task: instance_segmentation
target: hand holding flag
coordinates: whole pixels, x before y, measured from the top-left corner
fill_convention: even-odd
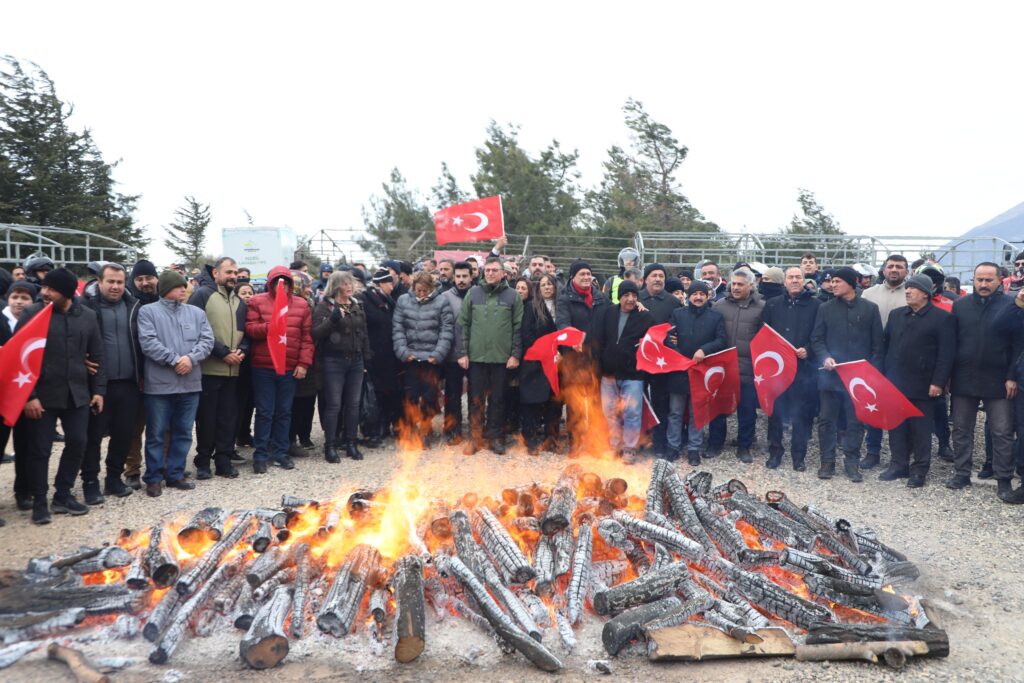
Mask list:
[[[48,304],[16,333],[0,350],[0,415],[7,426],[14,427],[39,379],[53,306]]]
[[[541,336],[525,353],[524,360],[539,361],[552,389],[555,396],[559,395],[560,391],[556,358],[559,346],[577,346],[582,344],[585,337],[585,333],[573,327],[567,328]]]
[[[672,326],[669,322],[650,327],[637,347],[636,358],[636,370],[645,371],[652,374],[659,374],[677,371],[685,371],[694,365],[694,361],[664,345],[664,340]]]
[[[843,384],[853,403],[857,419],[869,426],[881,429],[890,430],[898,426],[906,419],[924,416],[885,376],[866,360],[858,360],[849,362],[836,364],[834,370],[841,377]]]
[[[773,413],[774,402],[788,389],[796,377],[798,360],[795,348],[783,337],[766,323],[751,341],[750,348],[754,374],[755,388],[761,406],[766,415],[770,417]]]

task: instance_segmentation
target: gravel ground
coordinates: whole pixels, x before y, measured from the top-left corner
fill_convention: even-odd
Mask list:
[[[703,465],[719,481],[734,477],[744,480],[752,494],[778,488],[799,504],[814,503],[859,525],[874,527],[883,541],[907,554],[922,570],[913,592],[935,601],[952,645],[950,658],[913,661],[900,673],[865,663],[803,663],[792,660],[737,660],[684,664],[654,664],[639,656],[613,658],[614,677],[663,681],[685,678],[722,681],[1024,681],[1024,657],[1016,641],[1024,625],[1021,561],[1024,551],[1021,530],[1024,507],[1006,506],[996,499],[994,482],[978,481],[963,493],[943,488],[951,465],[936,460],[925,489],[910,490],[901,482],[878,482],[875,468],[864,484],[852,484],[840,476],[826,483],[815,478],[816,446],[813,442],[806,473],[765,469],[763,452],[750,466],[738,462],[731,450]],[[415,458],[401,458],[393,447],[366,452],[366,460],[331,466],[316,456],[299,460],[296,470],[286,472],[273,468],[267,476],[255,476],[244,462],[239,479],[201,482],[191,493],[169,490],[156,500],[139,493],[124,499],[112,499],[83,517],[55,517],[53,525],[32,527],[27,513],[16,512],[11,496],[0,497],[0,517],[5,518],[3,567],[22,569],[29,558],[114,539],[119,529],[145,527],[159,520],[183,519],[204,506],[244,507],[277,506],[282,493],[322,499],[357,488],[382,486],[403,470],[430,495],[457,495],[470,490],[495,496],[503,486],[538,481],[553,482],[565,457],[547,454],[532,458],[519,448],[499,457],[485,450],[468,459],[452,448],[435,448]],[[518,656],[503,658],[488,638],[452,618],[437,626],[429,618],[427,652],[414,665],[396,665],[390,657],[369,655],[364,629],[341,641],[317,635],[295,643],[284,664],[269,674],[281,681],[360,680],[418,681],[547,679],[567,681],[591,677],[586,660],[607,658],[600,644],[601,619],[591,616],[577,636],[579,647],[571,656],[552,646],[567,668],[555,677],[539,673]],[[243,669],[238,657],[237,631],[185,641],[166,668],[146,664],[147,644],[108,639],[103,633],[78,645],[93,657],[126,656],[138,662],[115,676],[116,681],[176,680],[215,681],[251,680],[260,674]],[[5,681],[73,681],[67,669],[34,652],[2,674]],[[627,467],[612,461],[583,458],[578,463],[600,475],[625,476],[633,492],[644,491],[651,461]],[[0,466],[0,490],[11,491],[13,466]]]

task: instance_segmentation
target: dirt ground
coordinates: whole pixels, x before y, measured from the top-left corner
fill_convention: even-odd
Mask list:
[[[1018,643],[1024,624],[1024,585],[1022,574],[1024,507],[1005,506],[996,499],[994,482],[979,481],[962,493],[941,486],[951,470],[947,463],[935,461],[926,488],[911,491],[901,482],[877,482],[877,468],[860,485],[840,477],[824,483],[816,478],[816,446],[813,442],[807,472],[765,469],[763,452],[752,465],[739,464],[731,450],[703,465],[720,482],[736,476],[755,494],[778,488],[799,504],[814,503],[861,526],[875,527],[881,540],[905,553],[922,570],[912,592],[934,600],[952,644],[950,658],[913,661],[900,673],[866,663],[803,663],[792,660],[736,660],[682,664],[653,664],[640,655],[611,658],[613,676],[623,680],[806,681],[1024,681],[1024,656]],[[366,452],[366,460],[330,465],[317,455],[299,460],[290,473],[273,468],[267,476],[254,476],[246,463],[241,464],[242,477],[201,482],[192,492],[169,490],[154,500],[139,492],[125,499],[112,499],[81,517],[56,516],[51,526],[32,527],[28,513],[18,512],[9,494],[0,498],[0,516],[8,521],[0,531],[4,551],[0,567],[22,569],[29,558],[113,540],[119,530],[183,518],[211,504],[228,508],[277,507],[283,493],[323,499],[362,487],[377,488],[401,473],[433,496],[456,496],[470,490],[497,496],[503,486],[539,481],[553,482],[566,459],[549,453],[532,458],[519,448],[499,457],[487,450],[467,458],[457,449],[442,447],[404,458],[392,447]],[[237,656],[240,633],[229,628],[208,638],[191,638],[182,644],[167,666],[152,666],[146,660],[150,645],[140,638],[130,641],[114,640],[106,632],[71,634],[91,657],[128,657],[132,664],[113,676],[115,681],[238,681],[272,677],[280,681],[360,680],[427,681],[580,680],[598,675],[588,670],[588,660],[608,658],[600,644],[601,619],[591,614],[577,635],[578,649],[567,656],[552,631],[545,640],[566,667],[556,676],[540,673],[519,656],[503,657],[489,638],[451,616],[441,624],[428,617],[428,648],[415,664],[397,665],[388,653],[372,655],[364,629],[340,641],[316,632],[294,644],[283,664],[269,673],[245,670]],[[73,681],[64,665],[46,661],[42,651],[35,651],[0,675],[2,681]],[[622,476],[642,495],[650,468],[650,460],[628,467],[618,462],[585,458],[575,462],[602,476]],[[14,467],[0,466],[0,491],[11,491]]]

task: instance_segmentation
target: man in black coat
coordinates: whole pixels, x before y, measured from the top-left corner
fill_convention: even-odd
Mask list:
[[[811,341],[814,356],[822,362],[823,371],[819,373],[820,406],[818,430],[821,461],[817,477],[828,480],[834,475],[839,413],[843,411],[847,423],[844,441],[841,445],[844,455],[844,469],[847,477],[853,482],[863,481],[859,465],[864,432],[863,424],[857,419],[852,402],[835,370],[836,364],[866,359],[876,367],[881,367],[883,343],[881,319],[877,306],[859,296],[856,289],[859,274],[851,268],[843,267],[835,270],[831,281],[834,298],[819,307]]]
[[[636,347],[655,321],[649,312],[641,312],[637,307],[639,290],[635,282],[624,280],[618,286],[619,305],[615,307],[607,306],[595,313],[591,331],[592,348],[600,366],[602,407],[609,426],[611,446],[627,462],[634,462],[641,429],[644,388],[644,373],[636,369]]]
[[[930,463],[932,442],[933,400],[943,394],[952,369],[956,343],[952,316],[931,303],[933,283],[926,275],[914,275],[906,281],[905,297],[908,305],[891,311],[884,332],[884,371],[887,377],[924,416],[909,418],[889,433],[891,464],[878,478],[884,482],[908,477],[907,487],[918,488],[924,485]]]
[[[768,424],[769,457],[766,464],[769,469],[778,469],[784,453],[783,438],[783,423],[788,420],[792,423],[791,450],[793,470],[805,471],[805,459],[816,407],[817,390],[816,383],[817,365],[811,349],[811,338],[818,311],[821,303],[814,293],[806,288],[803,269],[794,266],[786,270],[784,278],[785,293],[766,301],[763,316],[764,323],[772,328],[795,347],[798,359],[796,376],[792,384],[774,403],[774,410]]]
[[[47,503],[48,465],[58,418],[63,429],[65,442],[55,480],[53,512],[77,515],[87,514],[88,509],[71,494],[82,460],[86,444],[90,409],[95,413],[102,412],[106,381],[103,360],[103,343],[95,313],[82,305],[76,297],[77,279],[69,270],[58,268],[46,274],[42,288],[43,301],[32,305],[21,314],[17,330],[21,329],[50,302],[53,306],[39,378],[24,408],[23,418],[28,420],[28,442],[33,494],[32,522],[36,524],[50,523],[50,511]],[[87,371],[86,360],[99,364],[94,375]]]
[[[1013,306],[1013,300],[1003,294],[999,280],[999,268],[995,263],[983,262],[974,268],[974,292],[954,302],[952,314],[957,338],[956,354],[951,383],[955,475],[945,484],[952,489],[961,489],[970,485],[976,415],[980,401],[986,414],[986,424],[990,432],[993,452],[993,468],[997,481],[999,498],[1004,499],[1012,492],[1013,462],[1013,401],[1018,392],[1015,363],[1021,352],[1021,336],[1018,331],[1010,333],[1002,332],[997,322],[1006,308]]]
[[[655,325],[668,322],[674,310],[682,305],[676,297],[666,291],[667,271],[663,265],[656,263],[647,265],[644,271],[644,288],[640,293],[640,306],[650,312]],[[652,408],[660,423],[651,432],[654,451],[658,457],[664,457],[667,451],[666,440],[669,406],[668,374],[648,375]]]
[[[393,330],[395,276],[385,267],[375,272],[372,278],[372,285],[356,296],[363,303],[366,316],[367,334],[373,355],[367,364],[367,378],[373,385],[378,402],[378,410],[375,416],[375,424],[363,426],[368,448],[379,448],[382,440],[390,435],[392,428],[402,416],[402,401],[404,378],[403,366],[397,360],[393,350]]]
[[[694,280],[688,289],[689,305],[675,309],[672,315],[670,333],[666,338],[666,346],[697,362],[703,361],[704,357],[727,349],[727,335],[724,320],[720,312],[711,309],[709,299],[713,295],[711,287],[703,280]],[[689,409],[689,428],[686,448],[689,465],[699,465],[701,461],[700,450],[706,429],[697,430],[694,423],[688,372],[674,372],[669,374],[670,407],[667,437],[670,459],[678,459],[682,446],[682,429],[684,416]]]

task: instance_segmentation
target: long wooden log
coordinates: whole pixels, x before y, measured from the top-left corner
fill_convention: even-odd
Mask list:
[[[170,588],[162,597],[150,614],[143,628],[143,635],[146,640],[155,643],[167,627],[176,608],[181,600],[181,595],[176,591]]]
[[[548,592],[554,579],[554,557],[550,538],[546,536],[541,536],[538,540],[533,552],[533,559],[535,574],[535,588],[539,593],[544,593]]]
[[[270,597],[279,586],[292,583],[295,577],[295,567],[287,567],[280,570],[267,580],[254,589],[253,596],[256,601],[262,603]]]
[[[137,598],[139,594],[125,586],[116,584],[79,586],[62,583],[60,577],[46,581],[30,581],[17,583],[0,590],[0,615],[20,615],[31,612],[53,612],[79,607],[84,609],[87,615],[97,615],[126,612],[134,612],[137,608]]]
[[[152,526],[150,533],[150,540],[145,557],[146,568],[150,578],[156,586],[161,588],[171,586],[177,581],[180,573],[180,568],[172,548],[168,532],[162,526]]]
[[[572,527],[569,526],[550,535],[550,539],[554,560],[554,575],[556,578],[567,574],[571,568],[571,562],[574,540]]]
[[[264,553],[268,548],[274,538],[274,533],[271,522],[267,520],[259,520],[255,530],[248,539],[254,552],[259,553]]]
[[[239,652],[242,659],[250,668],[263,669],[275,667],[287,656],[289,649],[289,640],[284,631],[284,625],[291,609],[291,590],[289,586],[279,585],[270,598],[258,611],[244,638],[240,641]]]
[[[726,509],[739,511],[744,520],[760,532],[779,540],[788,546],[802,550],[807,550],[811,548],[815,540],[815,534],[768,505],[762,503],[745,492],[736,492],[721,502]]]
[[[949,653],[948,634],[943,630],[935,628],[926,628],[922,629],[886,624],[822,623],[817,623],[810,626],[805,641],[807,645],[814,645],[837,643],[868,643],[884,641],[906,641],[925,642],[928,647],[927,655],[931,657],[947,657]]]
[[[308,600],[313,561],[310,552],[310,547],[308,543],[299,543],[292,552],[295,559],[296,574],[293,595],[292,617],[289,625],[290,635],[296,639],[304,637],[306,606]]]
[[[317,624],[321,631],[340,637],[348,634],[352,627],[359,606],[369,584],[374,584],[380,568],[381,556],[376,549],[363,543],[354,547],[349,553],[344,563],[337,573],[317,617]]]
[[[394,655],[397,662],[406,663],[413,661],[422,653],[425,646],[425,599],[423,577],[423,566],[421,560],[413,555],[408,555],[400,559],[392,582],[395,600],[395,613],[393,639],[395,644]]]
[[[720,630],[736,640],[749,644],[754,644],[762,642],[764,640],[754,632],[756,631],[740,623],[716,610],[708,610],[703,613],[702,618],[704,622]]]
[[[569,474],[563,473],[552,490],[549,504],[540,522],[541,530],[545,535],[552,535],[571,526],[571,520],[576,504],[576,478]]]
[[[243,584],[235,604],[235,609],[233,615],[233,624],[236,628],[244,631],[248,630],[259,608],[253,596],[253,588],[246,580]]]
[[[474,573],[479,579],[484,580],[488,572],[494,572],[494,566],[476,542],[468,515],[465,510],[452,510],[449,515],[451,530],[457,553],[462,560]]]
[[[602,632],[602,642],[607,652],[612,655],[616,655],[629,643],[642,637],[644,625],[665,615],[682,609],[682,603],[676,596],[669,596],[648,604],[641,605],[627,610],[605,623]]]
[[[834,621],[834,615],[828,608],[806,600],[797,595],[786,590],[759,573],[746,571],[731,565],[727,565],[720,560],[726,567],[726,573],[737,591],[755,605],[802,628],[807,628],[816,623]]]
[[[74,627],[83,621],[86,615],[85,610],[80,607],[53,612],[39,613],[28,613],[16,616],[8,616],[0,617],[0,644],[8,645],[32,639],[58,631]]]
[[[444,559],[445,571],[450,571],[455,575],[477,602],[484,616],[498,635],[511,644],[538,668],[550,672],[559,671],[562,667],[561,662],[540,643],[519,630],[509,617],[501,609],[469,568],[457,556]]]
[[[216,612],[222,615],[228,615],[233,609],[235,604],[238,599],[242,589],[242,585],[246,583],[244,572],[240,570],[224,586],[214,597],[213,604]]]
[[[513,583],[525,583],[533,579],[536,574],[520,548],[499,520],[485,507],[481,506],[475,509],[478,520],[478,532],[485,548],[496,563]]]
[[[623,511],[616,510],[613,514],[613,519],[622,525],[629,534],[654,543],[658,542],[694,561],[702,561],[708,554],[705,548],[699,543],[677,531],[671,530],[644,520],[638,519]]]
[[[861,660],[879,664],[879,657],[893,669],[902,669],[909,658],[917,656],[927,657],[931,654],[928,643],[921,641],[879,641],[875,642],[849,642],[829,644],[797,645],[795,655],[797,661],[828,661]]]
[[[685,622],[692,616],[705,613],[714,607],[715,601],[713,597],[706,593],[703,595],[689,598],[676,609],[667,611],[641,624],[645,632],[676,626]]]
[[[744,562],[747,558],[749,547],[742,535],[736,528],[733,523],[713,512],[705,500],[698,498],[693,501],[693,507],[702,525],[708,534],[733,562]]]
[[[221,564],[216,570],[176,611],[173,618],[149,656],[149,661],[154,664],[165,664],[187,634],[190,621],[196,617],[207,601],[221,586],[225,582],[233,576],[244,560],[243,556],[239,555]],[[236,541],[242,537],[240,533]]]
[[[195,592],[204,581],[216,571],[226,553],[237,545],[250,529],[253,517],[251,512],[246,512],[236,521],[229,532],[221,537],[196,563],[187,573],[180,578],[175,585],[175,589],[185,597]]]
[[[62,662],[68,666],[78,683],[109,683],[109,677],[97,670],[85,655],[78,650],[53,642],[47,646],[47,655],[49,659]]]
[[[125,576],[125,585],[135,590],[140,590],[148,588],[150,582],[145,569],[145,549],[138,549],[133,554],[133,560]]]
[[[572,561],[572,568],[566,598],[566,615],[571,625],[578,624],[582,618],[586,596],[590,584],[593,544],[593,518],[585,517],[580,520]]]
[[[593,606],[597,614],[606,615],[620,612],[634,606],[654,601],[678,590],[680,586],[690,581],[690,571],[685,561],[680,561],[656,572],[650,572],[634,580],[611,587],[594,595]]]
[[[107,546],[94,556],[71,565],[71,570],[78,574],[87,574],[130,565],[134,559],[132,554],[119,546]]]
[[[274,529],[279,530],[287,528],[288,515],[284,510],[280,510],[265,508],[258,508],[251,510],[254,517],[261,521],[266,521],[270,522]]]
[[[665,509],[664,492],[664,482],[666,474],[671,468],[671,464],[666,460],[658,458],[654,460],[646,494],[645,511],[649,511],[657,514],[664,514]]]
[[[566,652],[570,653],[575,649],[577,642],[573,628],[563,610],[560,609],[555,612],[556,625],[563,647]]]
[[[190,554],[195,555],[202,551],[204,547],[213,542],[219,541],[223,532],[224,521],[226,517],[224,509],[217,507],[209,507],[201,510],[193,516],[189,523],[180,529],[177,535],[179,545]]]
[[[289,558],[289,552],[278,546],[274,546],[257,557],[247,569],[246,578],[250,585],[255,589],[285,566]]]

